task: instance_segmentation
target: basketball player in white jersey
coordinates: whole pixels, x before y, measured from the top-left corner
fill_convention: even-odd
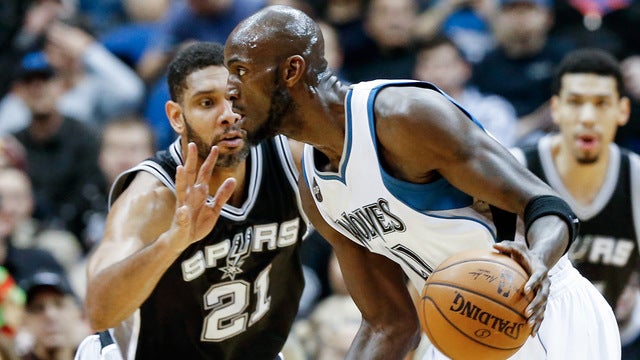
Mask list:
[[[548,186],[527,170],[462,109],[431,84],[411,81],[377,81],[345,86],[328,70],[323,55],[323,39],[317,24],[302,12],[283,6],[272,6],[259,11],[238,25],[228,38],[225,47],[225,63],[229,70],[227,92],[249,141],[254,143],[276,134],[283,134],[308,144],[303,159],[304,177],[298,182],[304,207],[313,224],[334,248],[347,286],[362,314],[363,321],[347,356],[352,359],[402,359],[420,340],[419,320],[404,280],[407,276],[418,290],[431,271],[448,256],[463,249],[492,247],[511,255],[531,274],[524,289],[535,296],[527,310],[528,321],[534,326],[533,336],[516,356],[534,359],[614,359],[620,357],[620,343],[613,312],[599,292],[572,267],[565,254],[578,230],[578,221],[568,205]],[[516,214],[524,220],[526,239],[498,242],[513,237]],[[480,213],[478,205],[489,204],[493,215]]]

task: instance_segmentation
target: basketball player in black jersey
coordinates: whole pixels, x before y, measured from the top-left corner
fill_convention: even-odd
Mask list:
[[[530,147],[514,149],[514,153],[530,170],[557,190],[571,206],[581,221],[580,233],[570,251],[570,258],[578,270],[596,285],[614,310],[634,271],[638,270],[640,260],[638,245],[640,238],[640,156],[615,145],[614,140],[618,127],[626,125],[630,115],[630,100],[625,96],[623,78],[617,60],[607,52],[596,49],[580,49],[568,54],[558,66],[553,83],[553,96],[551,100],[551,115],[560,132],[547,135]]]
[[[212,43],[195,43],[180,51],[169,66],[168,79],[171,96],[165,107],[171,125],[180,136],[172,146],[120,175],[111,190],[110,199],[111,206],[103,239],[89,260],[86,306],[91,327],[104,332],[86,339],[78,351],[80,359],[91,359],[99,352],[106,358],[150,359],[277,359],[296,315],[303,286],[303,279],[298,251],[306,226],[299,209],[296,181],[298,173],[285,137],[274,137],[249,148],[244,133],[238,126],[239,116],[232,111],[230,102],[224,96],[228,72],[223,65],[222,45]]]

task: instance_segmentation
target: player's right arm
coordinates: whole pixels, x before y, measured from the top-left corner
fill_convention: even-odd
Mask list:
[[[404,359],[406,354],[418,345],[420,334],[420,327],[415,307],[406,285],[404,274],[400,266],[383,256],[371,252],[347,238],[329,226],[318,212],[309,189],[302,175],[299,180],[300,194],[304,210],[310,220],[319,233],[330,242],[337,257],[346,287],[362,315],[362,322],[347,355],[347,359]]]
[[[150,174],[142,172],[138,174],[130,185],[115,202],[108,215],[104,237],[89,260],[87,270],[87,285],[86,308],[91,327],[97,331],[115,326],[130,316],[150,294],[162,275],[180,253],[171,246],[170,234],[160,237],[169,227],[175,206],[175,198],[172,193]]]
[[[186,247],[208,234],[216,223],[222,207],[234,190],[236,181],[228,179],[217,191],[213,201],[208,201],[209,190],[208,185],[218,152],[213,149],[199,170],[196,167],[196,146],[190,143],[185,165],[177,168],[175,195],[150,174],[140,172],[113,205],[109,213],[104,237],[89,261],[87,269],[87,283],[86,308],[91,327],[97,331],[116,326],[132,314],[150,294],[166,270]]]

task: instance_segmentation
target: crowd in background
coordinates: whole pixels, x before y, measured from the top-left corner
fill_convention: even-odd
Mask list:
[[[329,66],[346,82],[352,83],[380,78],[413,79],[433,82],[467,110],[499,141],[508,147],[530,145],[556,128],[550,117],[551,79],[555,67],[569,50],[584,47],[601,47],[621,61],[627,94],[632,103],[631,120],[617,132],[618,145],[640,153],[640,1],[548,0],[39,0],[4,0],[0,10],[0,357],[4,359],[71,359],[80,340],[91,331],[82,314],[85,261],[101,238],[108,207],[108,190],[118,174],[170,144],[176,137],[165,116],[164,104],[169,98],[165,69],[175,50],[192,40],[223,42],[238,22],[266,5],[286,4],[303,10],[321,23]],[[287,359],[342,359],[359,326],[360,315],[341,282],[339,269],[329,245],[315,233],[302,244],[306,284],[298,319],[284,353]],[[623,342],[632,342],[640,333],[640,314],[629,309],[624,320]]]

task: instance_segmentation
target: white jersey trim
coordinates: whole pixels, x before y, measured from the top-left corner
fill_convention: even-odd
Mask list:
[[[585,221],[591,219],[602,211],[614,194],[620,174],[620,170],[621,156],[619,148],[614,144],[610,144],[609,149],[609,164],[605,181],[600,190],[591,204],[585,205],[577,201],[568,190],[565,186],[554,164],[551,149],[551,136],[546,136],[541,138],[538,144],[538,150],[543,171],[546,176],[550,186],[555,189],[574,211],[579,218]]]

